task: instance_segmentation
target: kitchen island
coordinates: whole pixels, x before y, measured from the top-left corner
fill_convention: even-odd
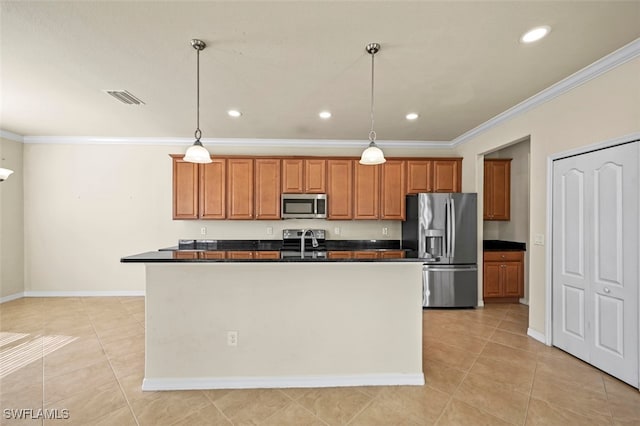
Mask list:
[[[123,263],[144,263],[146,270],[146,337],[144,390],[387,385],[424,385],[422,366],[422,260],[410,255],[394,259],[383,258],[381,254],[365,259],[350,257],[314,257],[313,253],[290,257],[256,258],[256,252],[273,250],[244,250],[244,256],[229,256],[243,250],[162,250],[122,258]]]

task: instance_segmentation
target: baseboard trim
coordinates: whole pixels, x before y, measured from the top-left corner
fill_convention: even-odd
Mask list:
[[[141,296],[145,296],[145,290],[141,290],[139,291],[24,291],[24,297],[118,297]]]
[[[527,335],[540,342],[546,345],[546,338],[544,334],[537,331],[531,328],[527,328]]]
[[[227,389],[274,388],[304,388],[327,387],[376,386],[407,385],[421,386],[425,384],[424,375],[420,374],[378,374],[356,375],[320,376],[247,377],[201,378],[157,378],[153,379],[145,378],[142,385],[142,391],[182,390]]]
[[[523,304],[529,306],[529,302],[527,298],[520,298],[519,301],[520,304]]]
[[[21,292],[17,293],[0,298],[0,304],[1,304],[18,299],[22,298],[26,295],[25,294],[24,292]]]

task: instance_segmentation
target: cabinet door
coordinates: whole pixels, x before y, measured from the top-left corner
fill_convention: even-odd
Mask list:
[[[378,252],[374,251],[354,251],[353,254],[353,258],[360,259],[374,259],[378,258]]]
[[[254,214],[254,176],[253,159],[228,159],[227,166],[227,217],[230,219],[252,219]]]
[[[384,251],[380,252],[380,257],[383,259],[391,259],[404,258],[405,256],[405,251],[401,250],[391,250],[387,251]]]
[[[173,158],[173,219],[198,219],[198,191],[199,171],[198,164],[194,163],[186,162],[179,158]]]
[[[280,159],[255,159],[255,219],[280,219],[281,213],[280,204],[281,206],[281,176]]]
[[[405,162],[400,160],[388,160],[381,166],[381,207],[380,218],[387,220],[404,220],[406,211],[405,206],[406,197],[405,196]]]
[[[353,164],[352,160],[328,160],[327,163],[328,174],[327,179],[328,215],[328,219],[341,220],[348,220],[353,219]]]
[[[225,196],[226,186],[226,159],[213,159],[211,163],[200,165],[199,206],[199,215],[201,219],[222,219],[226,218],[226,200]]]
[[[484,218],[487,220],[510,220],[510,159],[502,159],[498,160],[485,160],[485,194],[484,198],[487,202],[484,208]]]
[[[502,266],[504,283],[504,296],[515,297],[519,297],[523,296],[521,289],[523,281],[522,273],[521,262],[506,262],[500,266]]]
[[[326,159],[306,159],[304,162],[304,189],[306,193],[326,193]]]
[[[282,193],[304,193],[304,188],[303,182],[304,180],[304,159],[282,159]]]
[[[432,161],[426,160],[409,160],[407,163],[407,194],[412,194],[428,192],[432,192],[432,178],[433,174],[432,169]]]
[[[176,259],[197,259],[198,257],[198,253],[200,252],[194,251],[174,251],[173,254],[173,258]]]
[[[461,160],[433,160],[433,192],[461,192]]]
[[[503,297],[501,286],[501,278],[502,264],[497,262],[484,262],[483,273],[483,295],[485,298],[492,297]]]
[[[254,258],[257,259],[280,259],[280,252],[278,251],[255,251],[254,254]]]
[[[205,251],[203,252],[202,253],[202,258],[207,259],[225,259],[226,255],[226,251]]]
[[[357,160],[353,160],[354,168],[354,219],[379,219],[379,165],[361,165]]]
[[[253,259],[254,257],[254,252],[252,251],[228,251],[226,255],[227,259]]]
[[[329,251],[327,255],[329,259],[333,259],[352,258],[353,256],[353,252],[349,251]]]

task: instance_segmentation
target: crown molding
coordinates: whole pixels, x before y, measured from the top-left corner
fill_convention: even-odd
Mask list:
[[[478,135],[496,126],[547,102],[605,73],[639,56],[640,56],[640,37],[619,49],[593,63],[514,106],[452,140],[451,146],[456,147],[468,142]]]
[[[0,129],[0,137],[4,139],[12,140],[18,142],[24,142],[24,137],[15,133],[7,131]]]
[[[193,138],[140,137],[104,137],[82,136],[24,136],[24,143],[29,144],[79,144],[134,145],[147,145],[162,146],[189,145],[193,144]],[[353,147],[358,148],[367,146],[368,140],[336,140],[314,139],[244,139],[234,138],[224,139],[204,138],[201,140],[205,146],[220,147],[283,147],[314,148],[335,147],[348,148]],[[406,141],[377,141],[378,145],[383,148],[417,149],[450,147],[450,142],[444,141]]]

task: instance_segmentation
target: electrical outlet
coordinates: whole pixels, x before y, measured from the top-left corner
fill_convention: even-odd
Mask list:
[[[237,346],[238,344],[238,332],[236,331],[228,331],[227,334],[227,345],[230,346]]]
[[[200,231],[201,235],[206,235],[207,233],[207,228],[205,227],[201,227]]]
[[[382,234],[386,236],[387,234],[388,236],[388,227],[383,227],[382,230]]]
[[[340,227],[334,227],[334,234],[336,235],[340,235],[341,230]]]
[[[268,226],[266,230],[267,235],[273,235],[273,227],[269,226]]]

